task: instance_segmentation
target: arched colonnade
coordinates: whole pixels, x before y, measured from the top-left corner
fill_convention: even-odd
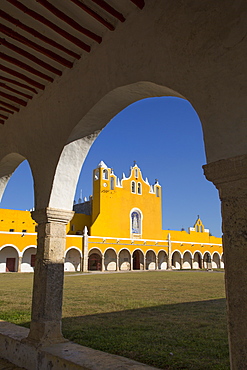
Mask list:
[[[153,250],[149,250],[145,253],[140,249],[136,249],[132,252],[125,247],[118,252],[113,248],[109,248],[104,252],[97,248],[92,248],[88,254],[88,271],[121,271],[144,270],[168,270],[168,256],[167,251],[161,250],[157,253]],[[221,255],[217,252],[211,253],[206,251],[202,254],[199,250],[192,253],[188,250],[183,253],[175,249],[172,253],[172,264],[171,268],[175,270],[178,269],[215,269],[224,268],[224,263],[223,254]]]

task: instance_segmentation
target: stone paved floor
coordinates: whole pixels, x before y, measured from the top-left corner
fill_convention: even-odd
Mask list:
[[[0,370],[23,370],[24,368],[17,367],[17,366],[13,364],[6,360],[0,358]]]

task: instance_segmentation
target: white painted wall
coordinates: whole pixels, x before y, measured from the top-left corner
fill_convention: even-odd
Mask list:
[[[77,250],[73,248],[66,253],[64,267],[64,271],[80,271],[80,252]]]
[[[32,254],[36,254],[37,250],[35,249],[37,248],[31,247],[27,249],[26,249],[23,255],[22,259],[21,268],[21,272],[32,272],[34,271],[34,267],[31,267],[31,256]]]

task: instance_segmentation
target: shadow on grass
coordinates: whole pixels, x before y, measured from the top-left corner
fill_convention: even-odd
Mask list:
[[[203,301],[156,306],[108,313],[74,317],[67,317],[63,319],[63,333],[66,338],[82,345],[107,352],[124,356],[154,366],[164,369],[208,369],[218,369],[225,370],[229,368],[225,299]]]

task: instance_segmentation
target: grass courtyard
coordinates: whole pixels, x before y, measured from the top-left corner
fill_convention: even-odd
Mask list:
[[[156,271],[149,272],[90,274],[66,273],[65,278],[63,314],[63,332],[65,337],[77,343],[93,348],[120,355],[163,369],[175,370],[179,369],[212,370],[219,369],[224,370],[229,368],[224,283],[224,272],[188,271],[165,272]],[[28,327],[30,320],[30,310],[33,274],[18,273],[0,274],[0,319]]]

